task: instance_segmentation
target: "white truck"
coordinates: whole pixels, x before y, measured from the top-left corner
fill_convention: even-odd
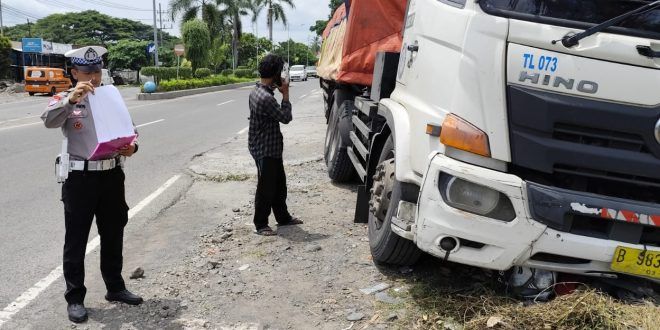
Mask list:
[[[341,60],[328,59],[329,49],[344,44],[342,57],[350,56],[342,39],[356,37],[349,24],[360,21],[359,15],[376,15],[361,11],[360,2],[369,7],[370,0],[348,0],[343,23],[330,21],[318,69],[325,95],[328,124],[325,152],[330,178],[341,183],[360,179],[356,207],[355,222],[367,222],[371,252],[375,261],[401,265],[414,263],[422,251],[453,262],[504,271],[515,266],[610,278],[630,276],[660,281],[660,1],[626,0],[409,0],[405,5],[400,52],[377,52],[371,84],[342,83],[341,65],[333,71],[326,66]]]

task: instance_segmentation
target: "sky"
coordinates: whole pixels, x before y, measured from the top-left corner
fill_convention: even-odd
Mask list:
[[[32,21],[50,14],[85,10],[92,9],[111,16],[136,20],[149,25],[153,25],[153,0],[19,0],[0,0],[3,7],[2,17],[4,26],[11,26],[16,24],[25,23],[28,18]],[[327,19],[329,12],[328,4],[330,0],[294,0],[295,9],[291,9],[286,6],[286,13],[289,23],[289,32],[292,39],[298,42],[307,43],[315,34],[308,29],[316,20]],[[164,31],[180,37],[180,21],[171,21],[168,14],[163,13],[163,25]],[[287,40],[287,29],[278,21],[273,28],[273,38],[275,42]],[[268,30],[266,24],[266,10],[263,10],[257,24],[259,37],[268,37]],[[247,16],[243,20],[243,30],[247,33],[255,33],[255,26]],[[160,2],[163,11],[167,11],[169,0],[156,0],[156,8]]]

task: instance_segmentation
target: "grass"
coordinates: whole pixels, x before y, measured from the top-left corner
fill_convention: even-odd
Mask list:
[[[568,295],[560,296],[546,303],[525,304],[504,294],[494,278],[484,271],[455,264],[444,264],[432,261],[431,270],[424,266],[420,273],[416,268],[414,276],[399,278],[397,282],[408,287],[408,291],[400,296],[405,300],[404,306],[388,306],[380,303],[376,306],[382,314],[386,315],[396,309],[404,309],[407,313],[391,324],[396,329],[488,329],[488,321],[495,323],[494,329],[660,329],[660,307],[652,302],[646,301],[635,304],[619,301],[606,294],[585,286]]]

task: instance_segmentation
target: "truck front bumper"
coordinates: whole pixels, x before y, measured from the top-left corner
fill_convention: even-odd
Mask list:
[[[440,247],[440,241],[445,237],[458,239],[459,245],[449,252],[448,260],[459,263],[497,270],[505,270],[515,265],[525,266],[562,272],[597,276],[616,277],[618,273],[611,271],[610,266],[615,250],[619,246],[644,249],[642,244],[629,244],[614,240],[579,235],[554,229],[533,219],[528,200],[528,184],[517,176],[492,170],[458,161],[438,153],[432,158],[421,189],[415,226],[413,230],[415,242],[420,249],[439,258],[446,258],[447,252]],[[453,176],[497,190],[509,198],[515,210],[516,218],[509,222],[502,221],[463,211],[452,207],[445,202],[439,190],[440,177],[442,173]],[[648,250],[660,250],[655,247],[647,247]]]

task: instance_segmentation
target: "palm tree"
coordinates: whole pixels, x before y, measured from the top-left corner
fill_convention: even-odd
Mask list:
[[[247,15],[249,10],[254,7],[254,1],[248,0],[215,0],[216,4],[220,9],[221,15],[225,17],[232,27],[232,49],[233,57],[232,66],[234,70],[238,62],[238,46],[242,33],[242,26],[241,17]]]
[[[201,11],[201,18],[208,26],[212,39],[222,30],[222,26],[221,22],[224,21],[222,14],[212,0],[170,0],[169,5],[169,9],[173,21],[179,14],[183,14],[182,17],[181,24],[193,19],[197,18]]]
[[[257,6],[263,8],[267,8],[267,23],[269,30],[269,39],[272,43],[273,39],[273,23],[278,21],[282,23],[286,26],[287,24],[287,18],[284,9],[284,4],[288,5],[291,9],[295,9],[295,4],[294,6],[293,0],[255,0]]]

